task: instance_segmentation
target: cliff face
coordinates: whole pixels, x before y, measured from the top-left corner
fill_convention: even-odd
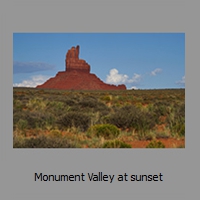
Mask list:
[[[69,50],[68,51],[66,55],[66,61],[65,59],[66,66],[65,70],[69,72],[69,71],[76,70],[76,71],[90,73],[90,66],[85,60],[79,59],[79,51],[80,47],[79,46],[75,47],[77,48],[73,47]]]
[[[124,85],[120,85],[118,86],[107,84],[100,80],[95,74],[91,74],[90,71],[90,66],[85,60],[79,59],[79,46],[75,47],[72,47],[67,53],[65,62],[66,66],[65,71],[61,72],[58,72],[55,77],[51,78],[41,85],[38,85],[37,88],[58,89],[65,89],[84,90],[126,90],[126,86]]]

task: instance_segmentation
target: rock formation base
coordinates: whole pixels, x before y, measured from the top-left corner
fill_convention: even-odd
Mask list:
[[[126,90],[126,89],[125,85],[121,85],[117,86],[108,84],[106,84],[98,78],[95,74],[87,73],[83,73],[75,71],[70,71],[68,72],[64,71],[62,72],[58,72],[56,76],[48,80],[43,84],[36,87],[39,88],[57,89],[74,90]]]

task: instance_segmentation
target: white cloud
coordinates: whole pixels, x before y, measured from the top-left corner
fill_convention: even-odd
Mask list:
[[[161,68],[157,68],[150,73],[152,74],[150,75],[155,76],[163,70]]]
[[[121,84],[134,83],[138,83],[141,79],[141,75],[134,73],[133,77],[131,78],[129,78],[129,76],[125,74],[119,74],[118,70],[116,69],[111,69],[109,75],[107,75],[106,82],[110,84]]]
[[[141,75],[134,73],[134,77],[133,75],[132,79],[129,80],[129,83],[138,83],[141,79]]]
[[[13,86],[16,87],[37,87],[35,86],[40,85],[42,84],[51,77],[41,75],[37,75],[32,77],[30,78],[32,79],[24,80],[20,83],[14,83]]]
[[[177,81],[176,80],[176,84],[181,85],[185,85],[185,76],[183,76],[181,80]]]

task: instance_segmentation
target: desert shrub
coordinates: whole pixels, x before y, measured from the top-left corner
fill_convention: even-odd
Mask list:
[[[154,135],[156,135],[156,139],[162,139],[160,138],[165,139],[169,138],[169,134],[168,134],[165,132],[158,132]]]
[[[17,136],[13,136],[13,148],[23,148],[24,144],[25,137]]]
[[[77,102],[77,100],[69,98],[68,97],[65,101],[65,104],[69,106],[72,106],[76,104]]]
[[[26,95],[24,94],[19,94],[18,96],[17,94],[17,99],[21,101],[25,100],[23,99],[26,98]]]
[[[94,97],[86,97],[82,99],[79,103],[80,108],[81,107],[84,107],[95,108],[97,104],[98,100]]]
[[[99,112],[104,114],[104,115],[109,112],[109,108],[103,103],[99,101],[94,97],[86,97],[88,98],[83,98],[77,105],[72,108],[72,109],[77,110],[77,108],[81,110],[83,112]]]
[[[107,103],[111,101],[111,97],[113,97],[109,95],[105,95],[99,98],[101,99],[101,100],[106,102]]]
[[[23,121],[21,120],[25,121],[26,120],[27,122],[26,113],[18,110],[18,111],[14,109],[13,110],[13,125],[14,131],[17,127],[18,128],[20,127],[17,125],[21,124],[20,120]]]
[[[91,118],[88,114],[84,114],[84,113],[77,111],[78,112],[73,111],[69,112],[60,118],[57,122],[60,126],[70,128],[74,127],[78,128],[82,131],[86,131],[89,127],[91,122]]]
[[[55,102],[55,109],[58,110],[63,110],[65,106],[63,102],[59,101]]]
[[[180,145],[177,147],[175,148],[185,148],[185,145],[183,144],[181,145]]]
[[[179,104],[174,107],[174,111],[170,113],[167,117],[167,124],[172,134],[172,135],[185,136],[185,104],[183,103],[184,104]]]
[[[24,113],[27,121],[28,121],[28,128],[33,129],[38,128],[45,129],[46,125],[54,125],[55,121],[55,119],[53,115],[54,114],[51,114],[47,112],[46,113],[44,112],[36,111],[30,112],[26,111],[28,112]]]
[[[155,138],[155,133],[153,131],[149,131],[143,132],[144,131],[140,131],[136,133],[135,132],[135,137],[136,139],[141,141],[141,140],[145,141],[152,140]]]
[[[182,118],[178,118],[177,121],[173,121],[170,126],[170,129],[172,133],[172,135],[185,136],[185,120]]]
[[[22,112],[14,110],[13,113],[13,129],[15,130],[17,126],[17,124],[20,119],[22,120],[26,120],[24,113],[25,112]]]
[[[103,148],[131,148],[131,145],[128,144],[124,142],[118,140],[114,140],[112,141],[108,141],[103,144]]]
[[[117,137],[120,133],[119,129],[114,125],[110,124],[98,124],[91,126],[88,130],[88,135],[94,135],[98,137],[104,137],[106,139],[111,139]]]
[[[178,106],[177,114],[183,116],[181,117],[185,117],[185,103],[181,103],[183,104],[180,104],[179,108]]]
[[[146,132],[147,130],[151,130],[155,125],[157,123],[157,119],[154,113],[146,112],[147,111],[142,111],[138,108],[134,106],[129,105],[121,108],[113,114],[112,113],[108,119],[108,122],[115,125],[119,128],[123,129],[127,129],[127,128],[131,129],[131,128],[138,132]]]
[[[24,103],[23,105],[22,101],[21,101],[16,98],[17,99],[12,98],[14,99],[13,102],[13,110],[14,108],[17,112],[17,110],[22,110],[23,106],[24,108]]]
[[[159,116],[166,116],[169,112],[170,109],[169,109],[171,105],[170,104],[170,103],[163,101],[161,102],[155,102],[153,106],[154,110],[155,113]]]
[[[26,103],[26,107],[31,110],[40,110],[40,111],[45,109],[46,107],[46,103],[47,103],[43,98],[35,97],[34,98],[30,98],[28,102]]]
[[[16,127],[17,125],[17,128],[21,130],[25,130],[27,128],[28,124],[27,120],[23,119],[19,119],[19,122],[18,120]]]
[[[53,100],[52,101],[48,101],[46,108],[46,111],[49,112],[53,113],[55,117],[56,116],[60,116],[63,112],[67,112],[70,108],[71,107],[67,105],[63,102],[61,101],[57,101]]]
[[[54,127],[55,123],[55,116],[52,114],[48,112],[33,111],[25,110],[27,111],[19,112],[14,112],[13,115],[13,125],[14,130],[17,128],[23,128],[32,129],[39,128],[44,129],[47,127],[45,126],[50,126]]]
[[[113,124],[119,128],[126,129],[126,128],[130,128],[134,117],[135,116],[139,115],[139,109],[135,108],[137,107],[131,106],[125,106],[117,110],[112,114],[110,116],[108,119],[108,122],[112,124]]]
[[[62,133],[58,130],[51,130],[49,134],[50,137],[57,138],[61,138],[62,137]]]
[[[154,112],[155,109],[153,104],[151,103],[149,103],[147,107],[148,111],[150,112]]]
[[[165,148],[165,145],[160,141],[159,141],[154,140],[150,142],[146,147],[147,148]]]
[[[147,131],[152,130],[155,126],[157,122],[157,118],[155,118],[155,117],[152,113],[146,112],[142,112],[141,114],[134,118],[132,123],[132,127],[138,132],[146,133]]]
[[[13,139],[13,148],[75,148],[75,145],[66,138],[55,138],[49,137],[42,135],[35,138],[31,138],[15,137]]]

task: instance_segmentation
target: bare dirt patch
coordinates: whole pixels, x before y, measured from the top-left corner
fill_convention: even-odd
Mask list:
[[[165,146],[165,148],[178,148],[185,147],[185,139],[179,139],[170,138],[166,139],[160,139],[157,141],[161,141]],[[131,144],[132,148],[146,148],[146,146],[152,141],[142,141],[134,140],[136,141],[128,142],[127,143]]]

